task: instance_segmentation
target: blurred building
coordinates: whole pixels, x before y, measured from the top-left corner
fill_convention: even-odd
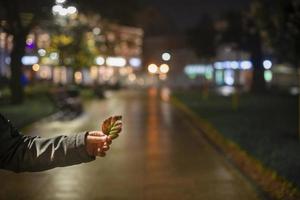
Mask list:
[[[31,81],[40,80],[51,81],[64,84],[75,82],[82,84],[107,83],[115,83],[121,81],[126,82],[132,80],[133,74],[141,69],[142,63],[143,30],[139,28],[124,26],[112,23],[97,16],[90,16],[78,15],[77,18],[67,19],[73,23],[66,23],[66,19],[60,17],[58,22],[65,24],[64,28],[66,32],[70,31],[72,27],[67,26],[71,26],[75,27],[84,24],[83,34],[85,51],[88,52],[87,56],[82,55],[84,60],[89,55],[92,59],[87,65],[81,66],[72,66],[72,60],[74,60],[74,55],[66,54],[62,54],[63,49],[56,47],[62,44],[66,44],[77,38],[64,34],[58,34],[57,31],[47,27],[37,27],[27,36],[25,54],[22,61],[25,76]],[[10,77],[10,72],[9,68],[10,60],[10,52],[12,48],[12,37],[2,29],[0,27],[0,76],[5,77]]]

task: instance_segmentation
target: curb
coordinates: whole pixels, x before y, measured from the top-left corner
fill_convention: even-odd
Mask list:
[[[244,150],[236,143],[226,138],[207,120],[201,117],[194,112],[189,108],[182,102],[175,97],[173,95],[171,98],[171,103],[180,110],[185,113],[196,126],[202,130],[207,139],[215,145],[228,156],[229,159],[245,174],[261,188],[265,192],[270,195],[271,198],[278,200],[300,200],[300,190],[286,179],[280,176],[273,170],[264,166],[261,162],[250,155]]]

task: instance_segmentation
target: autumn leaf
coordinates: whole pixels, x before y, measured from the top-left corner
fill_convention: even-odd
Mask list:
[[[122,129],[122,116],[114,116],[107,118],[102,124],[102,132],[107,135],[111,137],[113,139],[117,138]]]

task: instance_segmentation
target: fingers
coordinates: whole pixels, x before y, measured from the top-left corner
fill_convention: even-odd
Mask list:
[[[108,136],[106,141],[108,144],[108,145],[112,144],[112,140],[111,136]]]
[[[87,144],[86,143],[88,153],[91,155],[102,157],[104,157],[105,156],[107,151],[110,149],[110,145],[112,144],[112,136],[108,136],[104,134],[100,131],[90,131],[92,132],[88,132],[86,140]]]
[[[103,157],[107,154],[100,148],[98,148],[96,154],[96,156]]]
[[[89,135],[88,138],[88,140],[92,143],[96,144],[101,143],[105,143],[107,140],[107,136],[93,136]]]
[[[103,132],[99,131],[89,131],[89,135],[94,136],[104,136],[105,134]]]

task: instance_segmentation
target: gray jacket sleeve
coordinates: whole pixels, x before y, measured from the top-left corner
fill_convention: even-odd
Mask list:
[[[17,172],[31,172],[47,170],[52,168],[73,165],[94,160],[95,158],[88,155],[85,148],[85,133],[76,134],[72,136],[58,136],[50,139],[22,135],[7,119],[0,115],[0,169],[5,169]]]

